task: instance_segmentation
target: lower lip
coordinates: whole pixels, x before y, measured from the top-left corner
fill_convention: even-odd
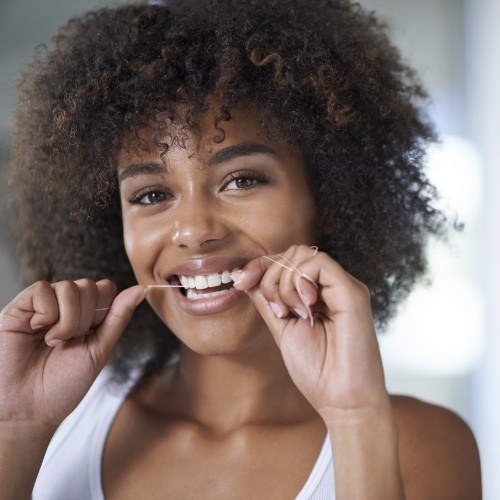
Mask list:
[[[173,294],[182,310],[193,315],[208,315],[223,312],[231,307],[240,300],[245,297],[245,293],[233,287],[231,287],[228,291],[215,297],[194,300],[186,298],[179,289],[172,289],[174,293]]]

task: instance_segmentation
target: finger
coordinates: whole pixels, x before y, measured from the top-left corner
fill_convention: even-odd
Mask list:
[[[59,310],[56,297],[50,283],[46,281],[38,281],[29,288],[33,287],[32,306],[35,312],[30,321],[30,326],[35,330],[37,330],[49,327],[59,319]]]
[[[351,275],[339,264],[328,255],[321,252],[320,251],[316,257],[305,262],[300,267],[301,272],[320,284],[320,288],[317,292],[319,297],[327,306],[332,314],[349,311],[359,313],[360,308],[364,310],[370,307],[370,294],[368,288],[362,283]],[[313,295],[310,289],[302,279],[299,283],[300,288],[309,299],[313,299]]]
[[[118,292],[115,284],[110,279],[105,279],[97,282],[98,296],[95,306],[93,321],[90,328],[95,329],[103,322],[107,315],[112,303]]]
[[[275,313],[277,317],[282,318],[287,316],[290,312],[289,305],[282,300],[279,292],[280,282],[283,278],[284,273],[289,272],[282,266],[277,263],[278,255],[273,256],[265,256],[264,258],[268,260],[271,263],[258,284],[258,286],[266,299]]]
[[[282,335],[285,327],[289,321],[298,321],[293,318],[279,318],[276,312],[263,294],[259,287],[255,287],[252,289],[245,291],[252,301],[255,307],[267,325],[279,348],[280,347]]]
[[[260,258],[254,259],[245,265],[242,270],[235,271],[231,274],[234,281],[234,287],[243,291],[252,289],[259,283],[266,272],[273,263],[272,261],[263,257],[258,257]]]
[[[46,343],[50,345],[55,341],[62,341],[67,340],[76,335],[80,322],[80,291],[78,286],[74,281],[66,280],[51,285],[54,291],[57,300],[59,311],[59,317],[57,321],[49,330],[46,334],[45,339]]]
[[[306,296],[301,296],[299,292],[301,292],[299,280],[309,281],[309,285],[316,287],[316,285],[310,278],[306,278],[302,273],[300,269],[301,264],[305,261],[313,258],[315,254],[311,252],[310,248],[303,245],[294,245],[282,254],[278,254],[275,258],[275,266],[271,267],[264,277],[261,283],[266,283],[267,277],[277,265],[281,270],[278,277],[277,289],[275,292],[281,302],[291,309],[296,316],[306,319],[313,323],[313,316],[310,308],[311,302],[309,300],[309,287],[305,288]],[[264,295],[269,298],[265,290]]]
[[[282,258],[278,255],[271,255],[269,256],[263,256],[253,260],[246,264],[243,269],[232,273],[235,288],[244,291],[248,291],[258,285],[261,288],[272,307],[278,317],[286,317],[289,313],[289,307],[281,299],[279,295],[279,278],[285,267],[278,261]]]
[[[296,251],[286,253],[288,254],[281,257],[287,265],[287,269],[282,272],[279,283],[278,291],[280,299],[292,310],[295,315],[305,320],[312,321],[312,315],[309,306],[304,304],[300,296],[299,296],[296,284],[297,280],[300,276],[300,272],[297,266],[299,265],[304,255],[300,256]]]
[[[123,291],[116,296],[106,317],[102,323],[96,330],[94,334],[88,337],[89,341],[89,348],[98,369],[102,368],[108,360],[114,346],[130,321],[133,313],[138,305],[146,296],[148,289],[141,285],[137,285]]]
[[[305,278],[302,274],[294,278],[295,283],[295,287],[300,298],[303,304],[309,307],[317,303],[318,298],[318,287],[312,284],[310,280]]]
[[[56,298],[49,282],[45,281],[39,281],[34,283],[22,291],[2,310],[0,318],[1,322],[1,328],[4,332],[31,333],[34,331],[49,327],[57,321],[59,313]]]
[[[308,319],[312,322],[312,315],[309,305],[305,304],[300,296],[293,280],[301,274],[296,265],[304,259],[310,258],[315,255],[310,248],[303,245],[294,245],[282,254],[263,256],[250,262],[240,271],[233,273],[236,288],[242,290],[248,290],[258,285],[278,317],[284,317],[288,315],[291,308],[297,316]],[[311,279],[306,277],[313,283]]]
[[[73,333],[72,338],[76,338],[84,336],[88,333],[91,327],[94,317],[98,293],[98,289],[96,283],[89,279],[82,279],[74,281],[79,290],[79,312],[79,322],[77,328]]]

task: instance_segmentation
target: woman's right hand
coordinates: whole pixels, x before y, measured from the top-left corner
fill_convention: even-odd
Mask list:
[[[116,286],[109,280],[94,282],[87,278],[75,281],[63,281],[53,284],[43,281],[37,282],[25,289],[0,312],[0,426],[11,428],[37,427],[55,430],[62,421],[80,402],[109,358],[112,349],[128,324],[137,305],[144,299],[147,289],[139,284],[129,288],[117,295]]]

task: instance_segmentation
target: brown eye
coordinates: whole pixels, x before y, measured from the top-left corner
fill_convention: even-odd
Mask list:
[[[237,189],[242,189],[247,188],[252,186],[258,182],[254,179],[248,178],[239,178],[228,184],[227,189],[231,183],[235,185]]]
[[[140,203],[147,204],[152,204],[160,202],[165,200],[167,198],[166,197],[165,193],[159,192],[150,192],[145,195],[140,199]]]
[[[151,205],[159,203],[169,199],[169,194],[162,190],[154,189],[156,190],[143,191],[134,195],[130,201],[131,204],[147,205]]]
[[[223,189],[228,190],[241,190],[250,188],[258,184],[266,183],[266,178],[261,174],[257,172],[237,172],[230,175],[230,179]]]

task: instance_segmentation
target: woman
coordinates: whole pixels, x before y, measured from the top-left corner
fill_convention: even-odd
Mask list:
[[[425,94],[386,37],[383,26],[371,15],[345,1],[279,2],[215,0],[198,5],[184,2],[101,10],[69,23],[54,39],[54,49],[33,62],[21,81],[11,178],[20,237],[19,250],[31,284],[1,311],[1,487],[5,498],[28,498],[42,499],[133,498],[440,498],[481,498],[479,462],[474,438],[465,424],[451,412],[413,399],[387,395],[374,324],[382,328],[425,269],[425,238],[445,232],[447,219],[431,205],[437,196],[422,171],[423,148],[434,136],[419,107]]]

